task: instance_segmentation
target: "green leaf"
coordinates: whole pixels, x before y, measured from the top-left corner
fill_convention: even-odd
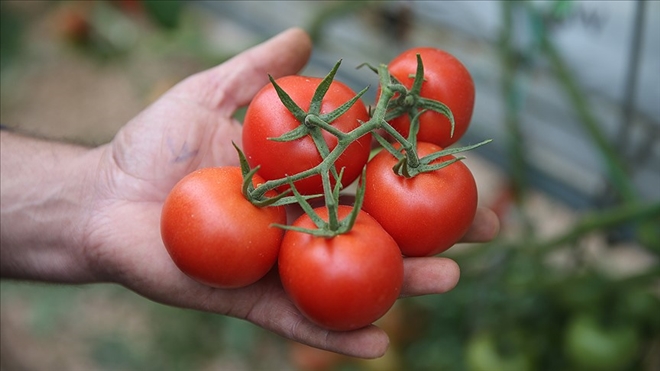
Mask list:
[[[232,144],[236,150],[238,154],[240,166],[243,177],[245,177],[250,171],[250,166],[248,162],[246,157],[240,148],[236,145],[234,141],[232,141]]]
[[[310,104],[309,113],[317,115],[320,114],[322,103],[324,97],[331,85],[338,69],[341,63],[340,59],[333,67],[331,71],[327,74],[317,88]]]
[[[416,173],[414,174],[410,172],[411,168],[408,164],[408,158],[409,157],[405,156],[397,162],[393,168],[394,173],[400,176],[402,176],[406,178],[410,178],[417,174]]]
[[[420,97],[418,103],[418,108],[426,109],[434,111],[440,113],[449,119],[451,126],[451,136],[453,137],[454,132],[455,128],[455,120],[453,114],[447,105],[441,102]]]
[[[303,138],[309,134],[309,129],[304,125],[300,125],[294,129],[278,137],[269,137],[268,140],[280,142],[285,142],[292,141]]]
[[[444,161],[440,163],[430,165],[430,164],[423,165],[419,167],[418,167],[417,171],[418,175],[419,173],[430,172],[434,171],[439,170],[456,162],[462,161],[466,157],[456,157],[451,159]]]
[[[268,197],[264,196],[259,199],[252,199],[251,201],[255,206],[260,207],[277,206],[281,206],[299,202],[295,198],[291,196],[287,196],[292,190],[287,190],[273,197]]]
[[[372,65],[366,62],[357,66],[356,69],[361,69],[362,67],[366,67],[370,69],[373,72],[378,73],[378,69]]]
[[[160,26],[167,29],[173,29],[177,27],[179,23],[181,13],[182,13],[183,2],[179,0],[169,0],[165,1],[151,0],[144,0],[143,3],[145,9],[150,18],[152,19]]]
[[[422,114],[428,111],[424,109],[420,111],[419,111],[414,115],[411,117],[410,122],[408,140],[414,145],[412,146],[416,146],[417,141],[417,137],[419,130],[420,124],[419,120]]]
[[[330,113],[324,114],[320,116],[325,122],[331,123],[349,110],[363,95],[369,88],[368,86],[363,89],[354,97]]]
[[[433,161],[441,157],[454,154],[468,151],[479,147],[492,142],[492,139],[488,139],[473,145],[464,146],[462,147],[450,148],[439,151],[428,155],[419,160],[423,164],[429,164]]]
[[[416,55],[417,63],[417,68],[412,87],[409,94],[420,95],[422,85],[424,81],[424,69],[420,53]]]
[[[254,175],[258,172],[259,166],[251,170],[246,174],[244,176],[242,186],[242,192],[245,197],[252,203],[259,202],[252,196],[252,192],[254,191],[253,180]]]
[[[269,74],[269,79],[273,85],[276,91],[279,98],[284,105],[294,116],[302,125],[307,114],[307,113],[299,107],[285,91],[278,85],[273,77]]]

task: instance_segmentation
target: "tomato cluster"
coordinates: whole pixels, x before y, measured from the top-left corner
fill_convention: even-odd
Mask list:
[[[242,287],[256,282],[277,264],[283,288],[301,313],[318,325],[333,330],[351,330],[369,325],[388,311],[400,294],[403,283],[403,256],[430,256],[448,249],[466,233],[474,217],[477,205],[477,189],[470,170],[452,154],[460,150],[442,148],[453,145],[467,129],[474,105],[474,84],[465,67],[448,53],[432,48],[417,48],[405,52],[390,63],[375,70],[380,78],[378,102],[369,112],[358,94],[334,78],[339,62],[325,79],[294,75],[272,80],[252,100],[245,114],[240,167],[210,168],[197,171],[180,180],[166,200],[162,211],[161,234],[165,245],[174,262],[184,273],[205,284],[221,288]],[[360,177],[355,206],[339,205],[339,192]],[[294,202],[306,212],[287,226],[285,205]],[[314,209],[307,200],[323,196],[324,205]],[[369,161],[375,142],[384,148]]]

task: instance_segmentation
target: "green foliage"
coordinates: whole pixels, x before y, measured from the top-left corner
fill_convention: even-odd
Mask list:
[[[0,2],[0,71],[1,71],[8,67],[16,58],[20,51],[21,41],[21,37],[23,29],[23,24],[21,20],[8,6],[5,2]]]
[[[179,24],[183,3],[181,0],[144,0],[143,3],[148,15],[160,26],[165,29],[175,29]]]

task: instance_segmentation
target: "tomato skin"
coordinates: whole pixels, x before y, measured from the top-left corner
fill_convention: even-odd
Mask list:
[[[420,47],[407,50],[395,57],[388,65],[389,72],[406,87],[411,89],[417,67],[416,55],[420,54],[424,67],[424,82],[421,89],[421,96],[430,99],[442,102],[448,106],[454,116],[455,128],[452,137],[450,121],[440,113],[432,111],[427,111],[420,116],[420,129],[417,137],[420,142],[429,142],[442,147],[447,147],[459,140],[467,130],[472,116],[475,98],[475,88],[473,80],[469,72],[459,60],[445,51],[429,47]],[[410,120],[407,114],[389,121],[392,126],[406,138],[409,133]]]
[[[316,237],[306,233],[291,231],[286,231],[279,255],[279,271],[283,287],[297,308],[311,321],[327,329],[339,331],[347,331],[367,326],[384,315],[398,298],[403,281],[403,259],[395,242],[376,221],[361,210],[354,226],[348,233],[331,238]],[[312,229],[315,225],[305,213],[292,225]],[[352,207],[343,205],[339,209],[339,217],[343,218],[350,213]],[[326,221],[328,216],[326,207],[314,209]]]
[[[251,203],[241,194],[242,175],[239,167],[203,168],[189,174],[176,184],[166,199],[161,214],[161,237],[170,256],[179,269],[192,278],[207,285],[220,288],[234,288],[243,287],[255,282],[265,275],[275,264],[283,234],[283,229],[269,226],[273,223],[286,224],[286,213],[284,207],[272,207],[258,208]],[[263,183],[263,179],[255,175],[254,184]],[[275,192],[270,192],[269,196],[273,196]]]
[[[318,165],[322,159],[310,135],[291,142],[278,142],[267,139],[281,136],[301,125],[281,102],[272,84],[268,84],[257,93],[248,107],[244,120],[242,139],[244,152],[251,167],[261,166],[258,173],[267,180],[278,179],[304,171]],[[369,157],[371,138],[371,133],[363,136],[349,146],[334,165],[338,171],[345,167],[342,184],[346,186],[354,181],[360,174]],[[323,79],[295,75],[276,79],[277,84],[290,95],[292,99],[301,109],[308,111],[314,92]],[[340,81],[334,81],[323,99],[321,114],[331,112],[354,97],[356,93]],[[346,113],[331,123],[335,127],[344,132],[351,131],[370,118],[363,102],[359,99]],[[323,190],[320,176],[313,176],[293,183],[301,194],[321,194]],[[330,150],[336,147],[338,138],[324,131],[323,136]]]
[[[475,216],[478,198],[476,183],[470,171],[465,164],[459,161],[436,171],[421,174],[409,179],[394,173],[392,168],[398,161],[388,152],[383,150],[374,157],[367,165],[365,194],[362,208],[381,224],[386,231],[393,237],[404,255],[413,257],[430,256],[443,252],[459,241],[469,228]],[[417,150],[420,157],[439,151],[441,148],[429,143],[419,142]],[[440,157],[438,162],[453,158],[453,156]]]

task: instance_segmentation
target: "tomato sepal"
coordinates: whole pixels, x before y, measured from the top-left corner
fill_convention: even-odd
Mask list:
[[[466,158],[464,156],[452,158],[438,163],[431,163],[440,158],[472,150],[492,142],[492,139],[488,139],[481,142],[471,145],[453,148],[443,149],[425,156],[421,158],[417,158],[418,165],[413,167],[410,163],[411,158],[416,158],[417,154],[406,151],[406,149],[401,147],[398,149],[394,146],[383,147],[389,151],[392,155],[398,159],[397,164],[392,168],[393,172],[400,176],[411,178],[423,173],[432,172],[443,168],[456,162],[461,161]],[[407,152],[404,156],[402,152]]]

